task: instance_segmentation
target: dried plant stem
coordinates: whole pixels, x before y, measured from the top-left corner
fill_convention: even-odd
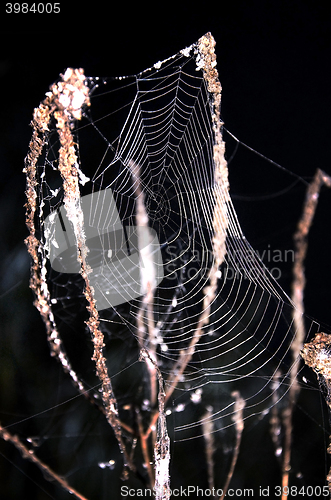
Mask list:
[[[145,358],[146,365],[149,373],[150,387],[150,404],[152,409],[157,403],[157,372],[155,368],[157,364],[155,334],[154,307],[153,309],[154,295],[153,288],[155,281],[155,272],[153,260],[152,250],[145,237],[148,233],[148,216],[145,206],[145,196],[141,184],[140,166],[131,160],[129,166],[134,183],[134,187],[136,198],[136,220],[138,235],[138,246],[140,254],[144,257],[144,261],[145,265],[140,267],[142,289],[144,296],[140,307],[137,316],[138,341],[141,348],[146,348],[146,340],[145,335],[147,329],[148,335],[147,342],[149,357]],[[145,310],[147,314],[147,322],[145,318]]]
[[[162,375],[157,365],[154,366],[157,374],[159,387],[158,396],[158,411],[153,414],[150,424],[146,433],[141,435],[142,446],[145,446],[147,440],[156,423],[157,427],[156,438],[153,438],[154,446],[155,478],[154,486],[156,498],[158,500],[168,500],[170,497],[170,479],[169,474],[170,452],[170,441],[167,430],[165,407],[165,393],[163,379]],[[149,353],[146,348],[142,347],[140,354],[140,360],[145,362],[149,358],[150,363],[154,364],[154,362],[150,357]],[[150,456],[146,452],[146,460]]]
[[[34,463],[41,471],[49,476],[68,492],[72,494],[77,498],[81,500],[87,500],[85,497],[72,487],[69,484],[64,478],[60,476],[55,472],[40,459],[36,455],[33,450],[24,445],[17,436],[10,433],[4,428],[0,425],[0,437],[6,441],[11,442],[20,452],[23,458],[28,460]]]
[[[203,290],[204,296],[202,311],[199,318],[195,331],[190,343],[186,349],[181,351],[180,355],[169,376],[167,382],[166,403],[181,379],[183,374],[195,351],[195,347],[202,335],[204,326],[208,324],[211,311],[211,307],[216,295],[219,273],[219,269],[224,260],[226,252],[226,234],[228,223],[227,203],[229,199],[228,169],[224,154],[225,148],[221,130],[222,124],[220,117],[221,93],[221,87],[216,66],[215,41],[211,34],[209,33],[200,38],[197,45],[198,50],[197,63],[198,67],[203,69],[203,75],[212,99],[212,119],[214,135],[214,150],[213,154],[215,170],[214,175],[215,184],[214,191],[215,202],[213,220],[214,235],[213,240],[213,253],[214,259],[213,264],[210,270],[209,283]]]
[[[245,402],[238,391],[234,391],[231,395],[235,398],[233,421],[234,421],[236,430],[236,442],[234,452],[232,458],[230,469],[228,473],[226,482],[223,488],[223,493],[219,500],[223,500],[225,497],[228,490],[229,485],[232,478],[237,461],[239,453],[242,435],[244,427],[243,412],[245,406]]]
[[[148,473],[149,479],[150,487],[153,488],[155,479],[153,468],[151,464],[151,460],[149,452],[148,440],[148,436],[146,437],[144,433],[140,412],[137,413],[138,423],[138,427],[141,444],[142,451],[145,465]]]
[[[229,192],[228,170],[227,163],[225,159],[225,145],[222,135],[222,123],[220,114],[221,100],[221,94],[222,90],[216,65],[216,60],[215,47],[216,43],[210,32],[206,34],[198,40],[198,52],[197,65],[203,69],[203,75],[212,99],[212,118],[214,137],[214,147],[213,156],[215,168],[214,175],[215,187],[214,191],[215,201],[213,223],[214,232],[213,245],[213,251],[216,271],[211,276],[211,280],[217,280],[217,272],[225,257],[226,251],[226,233],[228,225],[228,215],[227,204],[230,199]]]
[[[202,68],[205,81],[211,96],[211,106],[214,137],[214,160],[215,170],[214,174],[215,184],[214,192],[215,200],[213,222],[214,233],[213,244],[214,261],[210,273],[209,285],[204,288],[204,297],[202,310],[193,336],[187,348],[182,350],[167,379],[167,387],[164,400],[165,406],[181,379],[185,370],[195,351],[195,347],[203,333],[203,327],[208,324],[211,311],[211,306],[216,295],[220,267],[224,260],[226,252],[225,240],[228,223],[227,204],[229,196],[228,170],[224,154],[225,150],[221,129],[222,123],[220,119],[221,87],[216,66],[215,41],[211,34],[207,32],[206,36],[201,37],[196,46],[198,54],[196,60],[198,68]],[[149,427],[145,434],[145,438],[152,432],[160,416],[159,410],[156,410],[151,419]]]
[[[208,407],[206,412],[203,416],[202,421],[202,430],[205,443],[205,449],[207,466],[208,480],[208,485],[210,490],[213,490],[215,486],[214,475],[214,461],[213,457],[215,450],[214,437],[213,430],[214,432],[214,427],[212,419],[212,408]]]
[[[271,436],[274,446],[276,456],[278,460],[281,460],[282,445],[281,432],[281,420],[278,409],[277,405],[278,399],[278,390],[280,386],[280,378],[281,374],[278,370],[273,374],[272,393],[272,404],[270,422],[270,432]]]
[[[167,380],[167,388],[166,393],[165,402],[167,402],[176,388],[179,382],[182,378],[184,372],[188,364],[192,358],[195,351],[195,346],[199,341],[201,337],[203,331],[202,327],[208,322],[210,308],[210,304],[208,304],[210,296],[205,296],[204,305],[206,302],[207,306],[201,314],[199,318],[198,323],[193,336],[187,348],[181,350],[180,354],[178,359],[174,365],[170,374]]]
[[[316,374],[321,387],[324,389],[326,399],[329,409],[329,415],[331,411],[331,336],[324,333],[318,333],[310,343],[305,343],[300,355],[308,366],[313,369]],[[330,469],[326,479],[327,479],[330,495],[331,497],[331,466]],[[331,456],[331,444],[328,445],[327,451]],[[330,443],[331,443],[331,435],[330,437]]]
[[[88,251],[84,229],[84,217],[80,202],[78,159],[76,155],[75,146],[71,130],[71,124],[74,116],[70,111],[70,101],[65,109],[58,108],[54,113],[61,146],[59,152],[59,170],[63,181],[64,197],[64,204],[68,218],[72,222],[77,245],[77,259],[80,265],[81,274],[85,282],[84,294],[88,303],[87,307],[90,317],[86,323],[90,330],[94,347],[93,359],[96,365],[96,373],[101,383],[103,401],[107,419],[112,427],[125,460],[125,466],[134,467],[124,445],[118,413],[116,399],[114,395],[110,378],[108,374],[106,359],[103,353],[104,337],[99,327],[99,317],[94,297],[94,291],[90,284],[88,275],[92,271],[86,261]],[[67,70],[63,85],[52,92],[58,95],[57,101],[61,101],[62,96],[70,95],[72,87],[77,88],[88,100],[88,90],[84,84],[84,78],[80,78],[73,72]]]
[[[145,266],[141,266],[141,279],[144,295],[137,317],[138,340],[140,345],[141,358],[146,364],[150,380],[150,402],[152,409],[156,402],[157,390],[157,380],[158,382],[158,409],[157,428],[156,433],[152,430],[152,445],[154,449],[155,476],[151,468],[147,441],[150,433],[144,434],[141,422],[138,418],[139,430],[143,454],[150,482],[154,487],[156,500],[168,500],[170,496],[170,479],[169,474],[170,452],[170,441],[168,436],[165,409],[165,395],[162,375],[158,367],[156,353],[154,310],[153,306],[154,298],[153,288],[155,281],[155,272],[151,247],[143,236],[148,234],[148,215],[146,211],[144,193],[141,186],[140,167],[131,160],[129,165],[134,182],[136,199],[136,219],[138,234],[138,245],[140,254],[143,254]],[[146,331],[145,320],[147,324],[148,337],[145,336]],[[144,317],[146,310],[147,314],[147,322]],[[149,429],[153,429],[150,424]]]
[[[152,432],[155,438],[154,429],[158,421],[158,429],[166,427],[166,421],[164,413],[164,407],[181,379],[185,370],[195,351],[195,347],[203,333],[203,327],[208,324],[211,311],[211,306],[216,295],[220,267],[224,260],[226,249],[225,245],[228,222],[227,205],[229,198],[228,169],[224,154],[225,148],[221,131],[222,124],[220,118],[221,88],[216,67],[215,41],[210,33],[200,39],[196,47],[198,54],[196,59],[198,67],[203,69],[204,78],[211,96],[211,106],[214,137],[214,143],[215,187],[214,191],[215,201],[213,221],[214,232],[213,243],[214,262],[210,272],[209,284],[204,289],[204,297],[202,310],[193,336],[187,348],[182,350],[177,361],[173,367],[167,381],[167,389],[161,400],[160,383],[163,388],[163,381],[157,366],[155,339],[155,330],[153,312],[153,295],[152,291],[153,276],[145,272],[141,281],[146,283],[146,292],[143,303],[137,315],[138,339],[142,353],[145,348],[145,338],[146,330],[145,311],[147,311],[148,356],[143,356],[149,372],[151,391],[151,405],[156,399],[156,375],[159,379],[159,406],[152,416],[149,426],[145,434],[141,436],[142,446],[145,446],[145,441]],[[136,217],[138,226],[145,227],[149,224],[145,208],[143,192],[141,188],[140,171],[139,166],[130,160],[129,165],[134,182],[137,205]],[[165,459],[160,458],[165,452],[159,452],[158,463]],[[162,446],[159,439],[154,444]]]
[[[58,167],[63,181],[64,203],[68,218],[72,223],[77,244],[77,258],[81,266],[81,274],[85,282],[85,294],[88,304],[87,308],[90,314],[87,324],[91,332],[94,345],[93,359],[96,364],[96,371],[102,385],[102,394],[106,417],[113,429],[121,450],[125,458],[125,464],[134,469],[132,462],[126,451],[122,437],[116,402],[103,353],[104,342],[103,335],[99,328],[99,320],[92,289],[90,285],[88,275],[91,271],[86,262],[88,250],[85,239],[83,213],[80,205],[79,176],[78,161],[71,129],[72,122],[81,118],[82,106],[89,106],[89,90],[85,83],[85,77],[82,69],[76,70],[68,68],[60,81],[52,86],[43,103],[34,111],[33,134],[28,155],[25,164],[25,170],[27,177],[27,212],[26,219],[30,234],[26,241],[29,252],[32,257],[31,277],[30,286],[36,295],[36,305],[45,323],[52,353],[60,360],[65,371],[69,372],[73,381],[81,393],[86,393],[85,389],[72,368],[63,348],[61,340],[57,331],[50,305],[50,299],[46,279],[46,258],[43,253],[41,245],[35,235],[34,219],[36,210],[36,165],[43,147],[50,117],[54,116],[61,146],[59,150],[59,162]],[[39,252],[43,256],[41,264],[39,260]]]
[[[305,278],[304,261],[306,257],[308,245],[308,236],[314,217],[318,202],[320,190],[323,185],[331,188],[331,178],[318,168],[312,181],[309,185],[307,191],[302,216],[298,224],[297,230],[294,236],[295,246],[295,256],[293,269],[292,300],[295,306],[293,316],[296,335],[292,343],[291,347],[293,354],[293,359],[297,361],[306,334],[303,316],[304,308],[304,290],[306,282]],[[294,363],[292,367],[291,376],[291,387],[293,387],[293,392],[298,392],[299,389],[297,379],[298,364]]]
[[[29,151],[25,160],[25,166],[23,171],[26,175],[26,195],[27,201],[25,205],[26,211],[26,224],[29,231],[29,235],[25,241],[29,253],[32,259],[30,273],[30,287],[36,297],[34,304],[38,310],[44,322],[46,329],[47,339],[50,347],[51,355],[57,359],[61,364],[64,372],[69,374],[73,383],[77,390],[93,404],[97,405],[72,367],[65,350],[51,309],[50,296],[46,278],[47,273],[46,268],[46,257],[42,244],[36,236],[35,220],[37,207],[36,206],[37,195],[36,190],[38,183],[36,173],[38,160],[42,153],[46,138],[50,119],[56,108],[54,100],[54,96],[51,91],[42,103],[35,109],[32,124],[33,133],[29,146]]]
[[[157,424],[157,436],[154,448],[155,472],[155,496],[156,500],[170,500],[170,489],[169,464],[170,462],[170,440],[168,436],[165,409],[165,394],[162,376],[158,368],[159,394],[158,393],[159,408],[159,416]]]
[[[297,230],[294,236],[295,246],[295,256],[293,269],[292,300],[294,304],[293,320],[296,334],[291,346],[293,363],[290,374],[289,404],[283,414],[283,420],[285,431],[282,472],[282,481],[283,491],[286,491],[285,486],[289,485],[289,472],[291,468],[292,425],[293,411],[295,402],[298,396],[300,388],[297,380],[297,376],[299,365],[298,360],[303,344],[306,335],[303,315],[304,311],[304,303],[303,299],[306,280],[305,281],[304,260],[305,260],[308,246],[308,235],[314,217],[318,202],[320,190],[323,185],[331,188],[331,177],[318,168],[312,181],[308,187],[304,204],[302,216],[298,224]],[[285,496],[281,499],[285,500]]]

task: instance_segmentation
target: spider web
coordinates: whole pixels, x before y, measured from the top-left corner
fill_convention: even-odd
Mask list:
[[[125,448],[135,464],[134,486],[148,485],[148,465],[140,439],[143,433],[157,438],[155,428],[158,412],[159,376],[164,382],[165,412],[173,459],[180,472],[174,475],[172,487],[184,483],[223,487],[233,460],[240,426],[250,430],[253,437],[258,424],[269,437],[276,465],[282,451],[282,411],[287,408],[293,366],[300,363],[299,357],[293,360],[292,344],[296,336],[292,302],[246,239],[240,226],[228,189],[225,163],[220,177],[218,161],[223,145],[216,97],[221,94],[211,86],[199,45],[200,41],[137,75],[114,78],[83,77],[81,81],[88,90],[88,104],[78,93],[77,115],[70,122],[77,162],[72,167],[79,182],[81,210],[83,214],[89,279],[92,284],[98,312],[99,327],[104,339],[103,349],[111,382]],[[77,265],[77,243],[68,241],[75,232],[70,225],[63,178],[60,173],[61,145],[57,118],[51,117],[40,157],[36,167],[36,213],[34,217],[41,271],[47,291],[49,329],[48,335],[53,355],[57,356],[79,391],[101,408],[104,397],[96,373],[88,324],[90,313],[85,279]],[[93,443],[93,432],[102,436],[104,423],[101,414],[76,456],[76,469],[69,460],[70,477],[80,486],[85,462],[99,466],[103,473],[121,469],[121,459],[113,441],[103,450],[100,442]],[[206,465],[189,471],[186,464],[177,462],[183,450]],[[152,248],[152,255],[143,260],[139,253],[143,251],[139,229],[147,214],[145,250]],[[79,436],[86,435],[83,422],[94,409],[80,411],[79,423],[73,424]],[[319,325],[305,318],[308,336],[318,331]],[[59,237],[62,230],[67,249],[64,253]],[[297,476],[305,484],[298,463]],[[239,478],[235,484],[240,487],[244,484]],[[62,97],[63,108],[70,106]],[[118,260],[113,259],[115,246]]]

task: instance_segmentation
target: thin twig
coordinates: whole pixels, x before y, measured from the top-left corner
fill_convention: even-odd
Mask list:
[[[202,430],[205,443],[205,449],[207,466],[208,478],[208,486],[211,491],[215,488],[214,473],[214,461],[213,456],[215,451],[214,436],[214,427],[212,417],[212,408],[208,407],[206,412],[202,418]]]
[[[143,453],[144,461],[146,467],[148,472],[150,487],[153,488],[155,479],[150,457],[148,447],[148,437],[145,437],[143,428],[142,423],[141,415],[139,411],[137,412],[138,428],[140,437],[142,453]]]
[[[306,257],[308,246],[308,236],[313,220],[317,206],[321,187],[324,185],[331,188],[331,177],[318,168],[312,181],[308,186],[301,219],[300,220],[294,238],[296,249],[293,269],[292,300],[294,304],[293,317],[295,332],[296,332],[291,346],[293,363],[291,368],[290,377],[289,404],[283,414],[283,420],[285,431],[282,472],[282,491],[286,492],[289,482],[289,472],[291,468],[292,425],[294,407],[300,388],[297,380],[297,376],[299,365],[298,360],[306,334],[303,315],[304,311],[304,292],[306,281],[305,276],[304,261]],[[286,496],[284,492],[281,500],[285,500]]]
[[[277,404],[279,396],[278,391],[280,384],[280,377],[281,373],[277,370],[273,375],[272,390],[272,404],[270,422],[270,430],[271,436],[274,446],[275,454],[278,460],[282,459],[281,455],[282,451],[281,428],[281,420],[278,409]]]
[[[20,452],[23,458],[28,460],[32,462],[38,466],[41,471],[50,477],[55,481],[68,492],[74,495],[81,500],[87,500],[87,498],[81,494],[70,485],[64,478],[60,476],[55,472],[40,459],[36,455],[33,450],[24,445],[17,435],[13,435],[0,425],[0,437],[6,441],[11,442]]]
[[[158,399],[158,411],[153,415],[152,419],[154,420],[157,414],[157,427],[156,438],[154,444],[155,479],[154,489],[155,491],[156,500],[169,500],[170,496],[170,479],[169,474],[170,452],[170,440],[168,436],[165,409],[165,393],[163,379],[162,375],[158,366],[155,363],[155,368],[157,373],[159,386]],[[146,348],[142,348],[140,354],[140,360],[146,362],[146,358],[154,365],[154,362]],[[153,425],[150,424],[147,432],[142,436],[142,440],[147,440]]]
[[[155,408],[157,401],[157,374],[158,372],[156,350],[154,312],[154,288],[156,281],[155,265],[154,264],[152,250],[149,239],[149,235],[148,216],[145,205],[145,195],[142,187],[140,166],[132,160],[128,163],[133,180],[134,190],[136,198],[136,228],[138,235],[138,251],[145,265],[140,265],[140,270],[141,290],[143,294],[143,298],[137,314],[137,322],[138,340],[141,354],[141,358],[145,363],[149,375],[150,389],[150,408]],[[148,445],[148,441],[150,433],[146,434],[143,429],[141,421],[140,413],[138,413],[138,425],[143,455],[151,486],[153,489],[155,482],[155,477],[154,472],[151,466]],[[157,436],[154,428],[148,427],[152,429],[151,442],[151,448],[154,450]]]
[[[162,375],[159,369],[157,369],[159,386],[158,403],[159,401],[159,416],[157,424],[157,435],[154,448],[155,472],[155,496],[156,500],[169,500],[171,495],[170,486],[169,466],[170,460],[170,440],[168,436],[165,409],[165,394]]]
[[[235,398],[233,421],[235,422],[236,432],[236,442],[230,468],[225,485],[223,489],[223,492],[219,500],[223,500],[225,497],[228,490],[229,485],[232,478],[237,461],[239,453],[242,435],[244,427],[243,412],[245,406],[245,402],[238,391],[234,391],[231,395]]]
[[[145,333],[146,329],[145,322],[145,309],[147,313],[148,350],[150,358],[154,361],[152,364],[148,358],[144,359],[149,373],[150,385],[150,405],[153,409],[157,402],[157,373],[155,367],[157,363],[156,354],[154,311],[154,286],[156,282],[156,275],[152,249],[149,241],[149,235],[148,216],[145,206],[145,196],[141,184],[141,176],[140,167],[135,162],[131,160],[129,166],[133,178],[136,200],[136,220],[138,236],[138,249],[144,263],[140,268],[141,287],[144,296],[137,315],[138,340],[141,348],[146,347],[145,342]]]

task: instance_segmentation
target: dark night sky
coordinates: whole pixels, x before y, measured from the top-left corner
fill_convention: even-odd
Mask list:
[[[331,174],[331,123],[330,119],[331,101],[331,8],[327,3],[295,0],[226,2],[221,1],[205,3],[177,2],[175,7],[162,3],[140,4],[108,6],[108,2],[80,2],[69,11],[68,2],[61,1],[61,15],[1,15],[0,83],[1,93],[0,173],[0,314],[6,335],[13,334],[19,341],[27,331],[42,332],[43,326],[32,304],[32,296],[28,288],[29,262],[23,240],[27,235],[24,219],[24,196],[25,180],[22,169],[31,133],[29,125],[34,107],[38,106],[48,88],[67,67],[82,67],[89,76],[116,76],[136,73],[171,55],[194,42],[209,30],[216,40],[219,76],[223,87],[222,116],[226,128],[241,141],[290,171],[281,170],[240,146],[229,165],[231,193],[243,231],[253,247],[261,251],[269,247],[284,249],[293,248],[292,236],[301,213],[306,188],[290,172],[310,180],[318,167]],[[306,306],[307,314],[321,322],[327,332],[331,332],[330,295],[331,268],[330,263],[330,225],[331,193],[324,189],[309,240],[309,252],[306,264],[307,277]],[[291,263],[284,263],[283,285],[290,294]],[[236,142],[225,132],[228,159],[235,152]],[[10,390],[5,389],[0,404],[5,406]]]

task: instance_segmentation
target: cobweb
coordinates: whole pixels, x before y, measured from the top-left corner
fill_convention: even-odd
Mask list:
[[[26,167],[28,179],[28,247],[33,260],[31,286],[36,295],[36,304],[44,320],[52,355],[56,357],[78,391],[67,413],[57,406],[49,427],[42,421],[31,441],[36,454],[52,465],[51,457],[60,457],[60,475],[88,498],[109,498],[109,487],[118,496],[123,484],[135,489],[157,487],[159,498],[169,498],[169,488],[196,487],[226,491],[226,487],[258,489],[282,484],[282,456],[284,444],[284,414],[288,408],[294,370],[302,371],[299,354],[292,347],[297,335],[293,303],[243,235],[230,195],[220,112],[221,89],[217,73],[213,39],[209,33],[193,45],[137,75],[114,78],[86,77],[82,70],[67,70],[34,114],[35,134]],[[305,431],[293,457],[291,481],[299,487],[315,486],[307,463],[299,459],[305,444]],[[319,324],[304,318],[307,337],[319,331]],[[170,483],[167,475],[170,462]]]

